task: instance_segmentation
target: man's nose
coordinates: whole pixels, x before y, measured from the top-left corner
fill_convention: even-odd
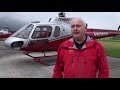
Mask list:
[[[77,30],[77,26],[74,26],[74,30]]]

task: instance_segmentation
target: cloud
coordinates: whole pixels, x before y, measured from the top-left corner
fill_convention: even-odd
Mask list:
[[[66,16],[69,17],[80,17],[84,19],[88,24],[88,27],[90,28],[94,28],[109,29],[117,29],[118,25],[119,27],[120,22],[119,17],[120,19],[120,12],[66,12]],[[47,22],[49,19],[50,18],[58,16],[58,13],[60,12],[0,12],[0,17],[6,16],[9,17],[24,21],[29,22],[34,21]]]

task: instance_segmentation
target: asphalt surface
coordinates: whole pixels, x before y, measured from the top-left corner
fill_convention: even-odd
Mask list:
[[[5,47],[4,48],[4,44],[3,41],[0,41],[0,78],[52,78],[53,70],[56,59],[56,57],[52,57],[51,59],[51,57],[43,59],[41,60],[48,64],[50,64],[50,66],[43,65],[36,62],[30,57],[29,57],[25,55],[21,52],[9,49]],[[120,78],[120,58],[107,57],[109,62],[110,68],[110,74],[111,78]],[[53,53],[48,53],[51,54]]]

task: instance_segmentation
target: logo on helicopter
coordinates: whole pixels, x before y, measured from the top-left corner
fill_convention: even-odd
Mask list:
[[[94,32],[94,36],[97,37],[104,36],[108,36],[108,32]]]

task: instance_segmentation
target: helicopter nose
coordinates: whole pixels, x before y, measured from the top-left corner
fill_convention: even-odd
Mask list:
[[[23,46],[24,42],[18,38],[14,37],[10,37],[6,39],[4,45],[9,48],[15,49],[16,48],[21,48]]]
[[[7,38],[4,43],[5,46],[9,48],[11,48],[11,45],[12,41],[10,40],[12,40],[11,36],[10,38]]]

